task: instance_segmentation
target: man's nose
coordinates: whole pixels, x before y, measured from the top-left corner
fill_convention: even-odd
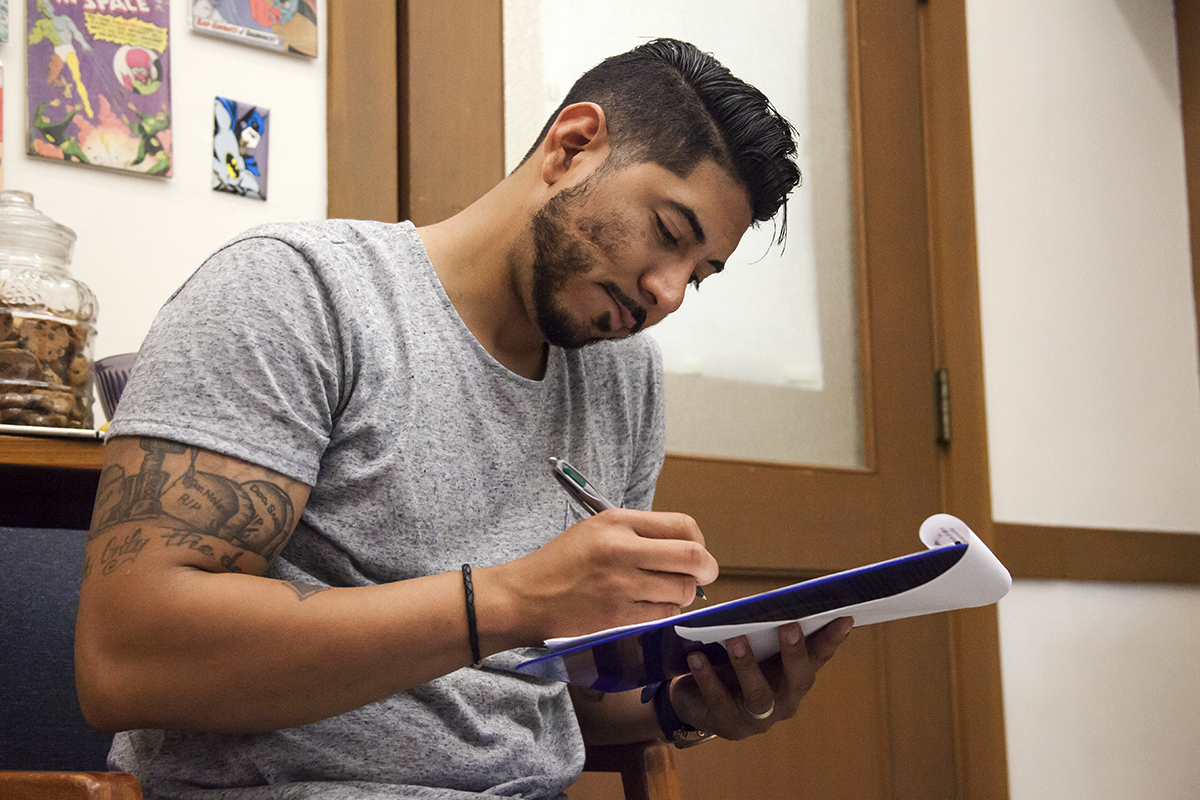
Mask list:
[[[655,264],[644,275],[640,286],[650,299],[649,306],[660,318],[670,314],[677,310],[683,302],[687,286],[693,273],[693,268],[691,264],[682,260],[674,260]]]

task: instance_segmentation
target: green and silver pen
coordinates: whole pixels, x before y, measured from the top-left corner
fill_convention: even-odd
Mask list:
[[[580,472],[564,459],[553,457],[549,459],[555,477],[567,492],[592,515],[597,514],[604,510],[613,508],[616,506],[601,494],[595,486]],[[706,599],[703,589],[697,585],[696,590],[696,597]]]

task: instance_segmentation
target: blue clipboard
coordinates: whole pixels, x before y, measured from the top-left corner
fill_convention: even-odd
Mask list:
[[[1012,582],[1007,571],[967,526],[948,514],[931,517],[922,527],[921,537],[930,549],[648,623],[565,640],[552,640],[543,654],[517,665],[518,672],[610,692],[626,691],[689,673],[686,656],[696,650],[703,651],[715,667],[728,663],[723,640],[752,629],[751,646],[760,661],[778,651],[777,626],[799,620],[806,635],[838,616],[854,616],[858,625],[959,608],[990,604],[1006,594]]]

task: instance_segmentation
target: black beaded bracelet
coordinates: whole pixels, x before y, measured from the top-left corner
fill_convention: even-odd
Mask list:
[[[474,600],[474,592],[471,574],[471,568],[469,564],[463,564],[462,569],[468,628],[469,642],[474,664],[479,664],[482,659],[480,649]]]

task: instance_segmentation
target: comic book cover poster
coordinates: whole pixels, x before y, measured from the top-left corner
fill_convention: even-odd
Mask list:
[[[316,0],[189,0],[192,4],[192,28],[199,32],[270,50],[312,57],[317,57],[318,27],[316,12]]]
[[[267,171],[269,152],[269,110],[217,96],[214,103],[213,173],[212,186],[215,190],[263,200],[267,198]]]
[[[27,151],[30,155],[142,174],[169,177],[172,171],[170,80],[168,43],[169,23],[168,0],[27,0],[28,120]]]

